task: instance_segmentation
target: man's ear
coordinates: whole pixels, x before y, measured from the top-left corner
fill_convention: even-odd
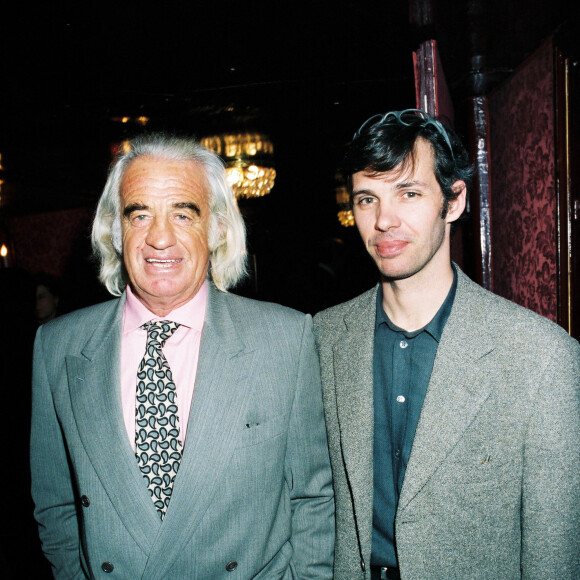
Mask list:
[[[467,191],[465,182],[462,180],[457,180],[452,186],[453,192],[457,194],[456,198],[448,202],[448,210],[445,217],[447,224],[456,221],[464,212],[466,205],[466,199]]]

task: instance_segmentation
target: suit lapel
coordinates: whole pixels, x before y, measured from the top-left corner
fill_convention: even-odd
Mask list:
[[[128,439],[122,416],[120,392],[120,360],[122,316],[124,299],[111,304],[111,308],[87,342],[80,357],[69,356],[66,361],[72,409],[82,444],[107,494],[128,531],[143,550],[148,553],[154,536],[150,532],[160,527],[160,520],[151,500]]]
[[[459,279],[455,300],[438,348],[431,377],[412,448],[399,501],[399,511],[404,510],[456,445],[490,393],[489,382],[480,367],[483,358],[494,349],[492,337],[482,332],[473,332],[474,327],[484,328],[472,310],[477,302],[473,297],[476,293],[475,284],[459,271]]]
[[[350,488],[352,492],[363,553],[370,553],[372,526],[373,470],[373,431],[374,425],[373,402],[373,356],[374,328],[376,316],[376,288],[361,296],[344,317],[345,328],[333,346],[336,398],[337,410],[343,457]]]
[[[223,478],[236,443],[235,434],[250,398],[246,386],[252,383],[248,378],[255,370],[255,352],[247,350],[236,330],[228,309],[228,295],[220,292],[211,287],[208,297],[208,308],[202,336],[196,381],[183,458],[174,486],[171,502],[150,558],[143,579],[162,579],[197,529],[211,502],[218,485]]]

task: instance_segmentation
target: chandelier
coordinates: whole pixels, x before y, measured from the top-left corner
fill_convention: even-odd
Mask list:
[[[340,184],[335,188],[336,194],[336,200],[339,210],[337,214],[340,224],[345,227],[355,226],[355,223],[353,213],[350,204],[350,197],[345,184]]]
[[[266,135],[255,133],[229,133],[210,136],[200,139],[201,145],[213,151],[222,157],[226,165],[227,179],[237,198],[261,197],[269,193],[274,185],[276,174],[273,164],[273,144]]]

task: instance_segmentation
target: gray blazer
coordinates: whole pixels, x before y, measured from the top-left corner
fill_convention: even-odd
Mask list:
[[[114,300],[62,317],[39,329],[35,346],[31,451],[33,499],[44,552],[52,564],[55,577],[67,580],[82,578],[120,578],[128,580],[331,578],[334,537],[334,505],[321,396],[319,370],[309,316],[277,306],[222,293],[211,287],[202,337],[198,370],[183,458],[165,519],[161,522],[140,472],[123,423],[119,384],[121,323],[124,299]]]
[[[560,327],[479,287],[460,272],[456,297],[440,342],[400,496],[396,519],[397,552],[402,580],[516,580],[578,580],[580,573],[580,347]],[[335,580],[370,579],[373,480],[373,347],[377,288],[315,316],[315,332],[321,360],[324,402],[335,491],[337,535],[335,551]]]

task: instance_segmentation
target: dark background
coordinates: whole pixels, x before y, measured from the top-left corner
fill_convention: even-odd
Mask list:
[[[106,177],[111,144],[144,129],[136,124],[122,124],[114,118],[149,116],[148,130],[170,130],[199,137],[221,130],[249,129],[267,132],[274,144],[277,175],[274,191],[264,198],[240,201],[248,229],[250,250],[257,265],[258,297],[278,301],[309,311],[323,306],[310,287],[320,253],[333,246],[355,265],[361,262],[349,255],[359,249],[353,228],[344,228],[338,223],[334,186],[343,146],[360,123],[375,112],[414,105],[411,36],[406,3],[319,2],[283,4],[251,2],[246,5],[230,2],[206,3],[171,1],[150,10],[141,4],[95,3],[90,15],[73,3],[42,8],[31,17],[24,11],[2,25],[13,40],[4,56],[4,88],[0,104],[0,151],[6,172],[1,211],[7,216],[82,206],[94,206]],[[351,293],[370,284],[367,271],[364,282],[354,284]],[[345,282],[350,288],[356,275],[350,274]],[[254,284],[239,291],[247,293],[256,288]],[[331,301],[341,300],[342,291]],[[337,237],[347,243],[329,241]]]
[[[249,247],[257,265],[258,293],[254,284],[238,290],[312,312],[356,293],[374,283],[374,273],[353,229],[341,227],[336,217],[335,176],[344,146],[358,126],[373,113],[415,106],[412,53],[422,39],[437,38],[457,114],[457,129],[462,133],[461,107],[465,97],[501,81],[570,15],[570,2],[559,0],[533,3],[472,0],[392,1],[232,2],[206,3],[172,0],[156,5],[134,2],[56,2],[35,7],[9,7],[1,19],[0,151],[5,172],[0,207],[0,224],[14,216],[78,207],[94,207],[106,177],[111,144],[144,129],[140,125],[119,123],[118,118],[148,116],[147,130],[170,130],[200,137],[220,130],[251,129],[266,132],[274,143],[277,175],[274,191],[264,198],[241,202],[249,232]],[[328,251],[343,267],[329,292],[318,279],[320,259],[328,260]],[[78,264],[87,275],[85,284],[96,287],[85,295],[92,300],[107,298],[94,281],[94,269]],[[430,12],[429,22],[420,24],[425,11]]]

